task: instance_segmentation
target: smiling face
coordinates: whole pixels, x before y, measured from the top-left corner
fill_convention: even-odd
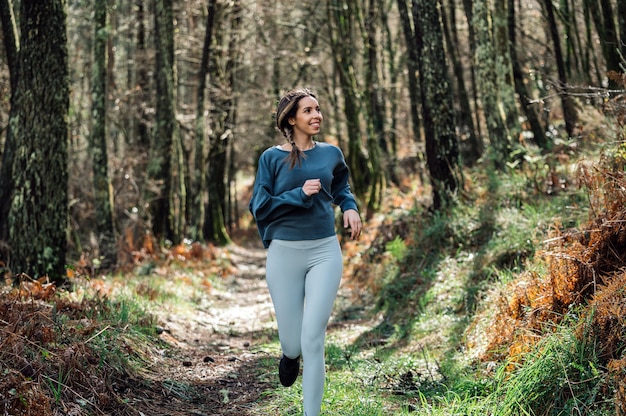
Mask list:
[[[294,137],[300,136],[301,137],[310,137],[319,133],[320,131],[323,118],[317,99],[311,96],[307,96],[300,99],[298,103],[298,108],[294,117],[289,118],[289,124],[292,125]]]

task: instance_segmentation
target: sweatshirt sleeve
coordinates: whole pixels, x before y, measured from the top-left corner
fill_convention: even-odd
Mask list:
[[[349,169],[340,150],[340,159],[333,172],[333,181],[331,189],[334,204],[340,207],[341,211],[344,212],[350,209],[358,210],[357,204],[349,184]]]
[[[272,220],[300,207],[310,208],[312,204],[312,198],[304,193],[301,187],[297,187],[275,195],[275,167],[272,159],[266,151],[260,156],[252,197],[249,205],[249,209],[260,228]]]

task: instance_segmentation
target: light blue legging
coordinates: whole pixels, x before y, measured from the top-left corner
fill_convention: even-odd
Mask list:
[[[266,279],[275,310],[281,347],[286,357],[295,358],[302,355],[303,363],[302,387],[305,416],[318,416],[320,412],[325,382],[325,370],[324,347],[326,328],[330,317],[341,279],[343,268],[341,249],[337,237],[333,236],[325,239],[296,241],[273,240],[268,250],[266,262]]]

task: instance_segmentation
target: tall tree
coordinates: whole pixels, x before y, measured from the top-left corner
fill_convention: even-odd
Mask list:
[[[610,0],[591,0],[590,11],[594,21],[600,42],[601,48],[606,64],[606,70],[602,72],[604,77],[607,71],[613,71],[620,72],[620,46],[618,38],[618,31],[616,27],[616,20]],[[609,88],[614,89],[619,87],[613,80],[609,80]],[[623,0],[618,1],[618,3],[623,2]],[[620,6],[623,10],[625,6]]]
[[[407,50],[407,56],[409,107],[413,137],[416,142],[422,142],[423,136],[421,129],[422,125],[420,117],[420,108],[419,65],[418,67],[419,55],[418,42],[412,20],[412,15],[407,4],[408,0],[397,0],[399,14]]]
[[[206,240],[220,244],[226,244],[230,239],[227,232],[225,220],[227,216],[226,201],[226,186],[227,158],[228,142],[232,140],[233,126],[229,125],[229,115],[232,110],[232,95],[234,91],[233,78],[231,74],[235,66],[233,60],[237,59],[239,20],[240,7],[239,2],[235,1],[229,5],[220,5],[221,12],[227,17],[215,20],[228,25],[215,31],[217,49],[221,52],[212,54],[209,77],[212,81],[211,95],[212,107],[210,113],[212,128],[209,137],[207,184],[208,202],[206,207],[203,233]]]
[[[543,3],[549,30],[554,49],[554,57],[556,62],[559,81],[555,88],[559,94],[561,101],[565,126],[568,137],[572,137],[575,126],[578,120],[578,114],[572,96],[567,93],[568,80],[565,67],[557,24],[554,10],[552,0],[544,0]]]
[[[389,174],[389,180],[396,185],[400,184],[400,176],[397,169],[398,165],[398,136],[397,132],[400,115],[397,113],[400,106],[399,98],[400,92],[396,87],[400,81],[403,72],[403,66],[398,64],[397,60],[403,58],[398,52],[399,48],[397,34],[391,30],[392,26],[390,19],[390,10],[395,3],[389,1],[387,7],[381,7],[381,22],[383,30],[383,43],[387,58],[386,85],[389,86],[385,89],[386,95],[386,100],[389,106],[389,120],[386,129],[386,141],[388,142],[389,154],[387,162]],[[385,71],[383,71],[383,82],[385,79]],[[394,18],[393,27],[396,27]]]
[[[508,25],[510,44],[510,54],[516,93],[517,93],[522,113],[526,116],[532,131],[534,139],[537,145],[543,149],[548,149],[550,146],[545,130],[541,123],[538,115],[532,103],[532,98],[526,86],[526,78],[523,73],[521,64],[517,55],[516,45],[517,45],[515,10],[514,0],[508,0]]]
[[[66,2],[62,0],[21,0],[20,15],[20,33],[24,34],[20,45],[18,76],[13,103],[15,109],[11,116],[10,125],[16,146],[13,170],[15,183],[9,215],[9,242],[13,252],[11,270],[17,273],[23,272],[34,277],[48,275],[53,281],[61,283],[65,280],[65,260],[67,247],[68,205],[68,154],[67,150],[69,98],[68,75],[68,57],[66,31]]]
[[[619,27],[619,49],[622,57],[622,61],[626,61],[626,1],[617,1],[617,27]]]
[[[355,64],[356,43],[354,33],[360,15],[359,2],[355,0],[342,1],[338,0],[331,0],[327,3],[330,27],[330,39],[333,62],[339,81],[339,87],[343,96],[343,116],[345,120],[348,139],[347,163],[351,171],[353,188],[357,197],[365,198],[370,180],[370,172],[367,158],[363,149],[362,135],[360,127],[360,121],[362,108],[356,74]]]
[[[138,145],[145,148],[149,147],[150,142],[146,111],[148,96],[148,72],[146,62],[146,55],[147,51],[146,40],[145,13],[145,5],[143,0],[136,0],[136,19],[137,43],[136,64],[137,76],[138,104],[136,107],[135,114],[137,129]]]
[[[447,19],[444,12],[445,8],[442,8],[442,21],[444,25],[443,31],[446,45],[446,49],[450,58],[456,83],[456,95],[459,102],[459,107],[457,111],[458,128],[462,136],[465,136],[465,141],[464,152],[461,152],[463,159],[463,163],[468,166],[472,166],[477,162],[483,151],[483,145],[476,133],[472,116],[472,108],[470,104],[469,95],[465,83],[465,69],[461,62],[458,44],[459,46],[455,12],[456,6],[454,0],[449,0],[448,7],[450,17]]]
[[[150,205],[153,233],[159,239],[174,240],[174,232],[171,215],[172,175],[172,162],[174,149],[174,125],[175,121],[174,104],[174,42],[172,0],[156,0],[155,7],[155,24],[156,58],[155,72],[156,86],[156,118],[153,139],[150,149],[151,155],[147,169],[148,180],[152,182],[149,187],[146,199]]]
[[[207,4],[206,13],[206,23],[204,40],[202,50],[200,66],[198,72],[198,83],[195,120],[194,129],[194,141],[195,145],[194,160],[194,168],[192,172],[190,197],[191,201],[189,212],[189,236],[194,240],[200,240],[202,236],[203,223],[205,215],[207,162],[205,130],[206,116],[205,118],[206,90],[207,78],[209,67],[209,61],[212,51],[213,32],[214,20],[216,9],[214,0],[209,0]]]
[[[420,54],[419,66],[420,74],[420,85],[422,93],[422,110],[426,141],[426,158],[431,181],[434,209],[440,209],[453,203],[455,194],[461,183],[461,179],[459,167],[458,138],[455,130],[455,117],[452,101],[452,90],[445,53],[444,40],[439,1],[425,0],[413,0],[413,16],[418,50]]]
[[[475,119],[476,133],[481,145],[481,154],[484,147],[482,130],[480,113],[478,110],[480,106],[478,94],[479,86],[478,86],[476,65],[470,63],[469,69],[471,84],[472,99],[474,103],[475,112]],[[474,58],[476,57],[477,45],[475,25],[474,21],[473,2],[475,0],[462,0],[464,12],[469,29],[468,33],[469,47],[470,55]]]
[[[0,240],[7,240],[9,236],[8,221],[12,193],[14,188],[14,179],[12,170],[15,151],[15,143],[10,127],[6,132],[2,159],[0,169]],[[13,6],[10,0],[0,0],[0,19],[2,30],[3,39],[9,72],[11,91],[11,103],[13,99],[17,85],[19,61],[19,38],[15,21]],[[11,104],[10,117],[14,114],[15,106]]]
[[[222,174],[222,183],[224,183],[222,198],[224,202],[224,214],[223,221],[228,232],[238,220],[238,207],[236,195],[236,178],[235,167],[236,149],[234,145],[236,128],[237,124],[238,109],[239,85],[241,61],[242,15],[242,6],[240,0],[234,0],[231,24],[232,35],[229,42],[227,66],[226,74],[227,74],[230,93],[226,102],[227,113],[225,119],[226,132],[224,134],[228,133],[227,140],[224,147],[226,160],[224,171]],[[227,242],[231,239],[227,238],[222,240],[223,244]]]
[[[517,137],[521,131],[521,127],[519,121],[519,112],[516,101],[513,72],[510,51],[510,43],[508,25],[507,0],[494,0],[493,21],[493,35],[496,60],[496,69],[499,89],[500,103],[507,129],[511,138]]]
[[[500,95],[496,63],[496,56],[494,46],[491,13],[488,0],[474,0],[473,7],[473,26],[476,33],[476,49],[475,64],[477,68],[483,113],[486,120],[487,131],[491,152],[490,156],[494,167],[498,170],[504,169],[510,152],[510,138],[504,121],[505,117],[500,106]]]
[[[117,263],[113,214],[113,204],[110,179],[108,172],[107,142],[106,138],[107,78],[107,48],[108,32],[106,28],[107,18],[107,3],[103,1],[97,1],[94,5],[95,40],[94,47],[94,72],[93,76],[92,105],[93,124],[89,146],[93,164],[93,177],[95,201],[96,228],[101,267],[106,270]]]
[[[377,211],[382,200],[382,191],[384,187],[386,178],[384,174],[389,160],[389,151],[385,135],[385,105],[378,64],[380,60],[377,34],[380,23],[380,10],[385,6],[376,0],[369,0],[367,7],[367,14],[364,25],[365,51],[365,82],[364,89],[367,93],[366,109],[368,114],[367,123],[368,137],[367,144],[371,175],[368,192],[367,211],[370,215]]]

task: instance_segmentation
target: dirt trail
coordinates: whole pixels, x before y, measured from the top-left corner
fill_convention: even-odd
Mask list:
[[[191,316],[164,312],[159,314],[159,323],[163,329],[160,337],[173,346],[170,355],[159,358],[158,380],[154,380],[154,385],[131,398],[137,402],[136,410],[143,415],[224,415],[239,416],[254,415],[254,403],[262,392],[273,388],[277,385],[276,374],[260,374],[259,360],[277,359],[276,352],[259,351],[254,346],[266,340],[275,330],[271,300],[264,278],[265,251],[260,248],[246,248],[239,246],[228,247],[228,256],[236,268],[236,273],[224,279],[222,288],[212,288],[200,305],[209,305],[196,308]]]

